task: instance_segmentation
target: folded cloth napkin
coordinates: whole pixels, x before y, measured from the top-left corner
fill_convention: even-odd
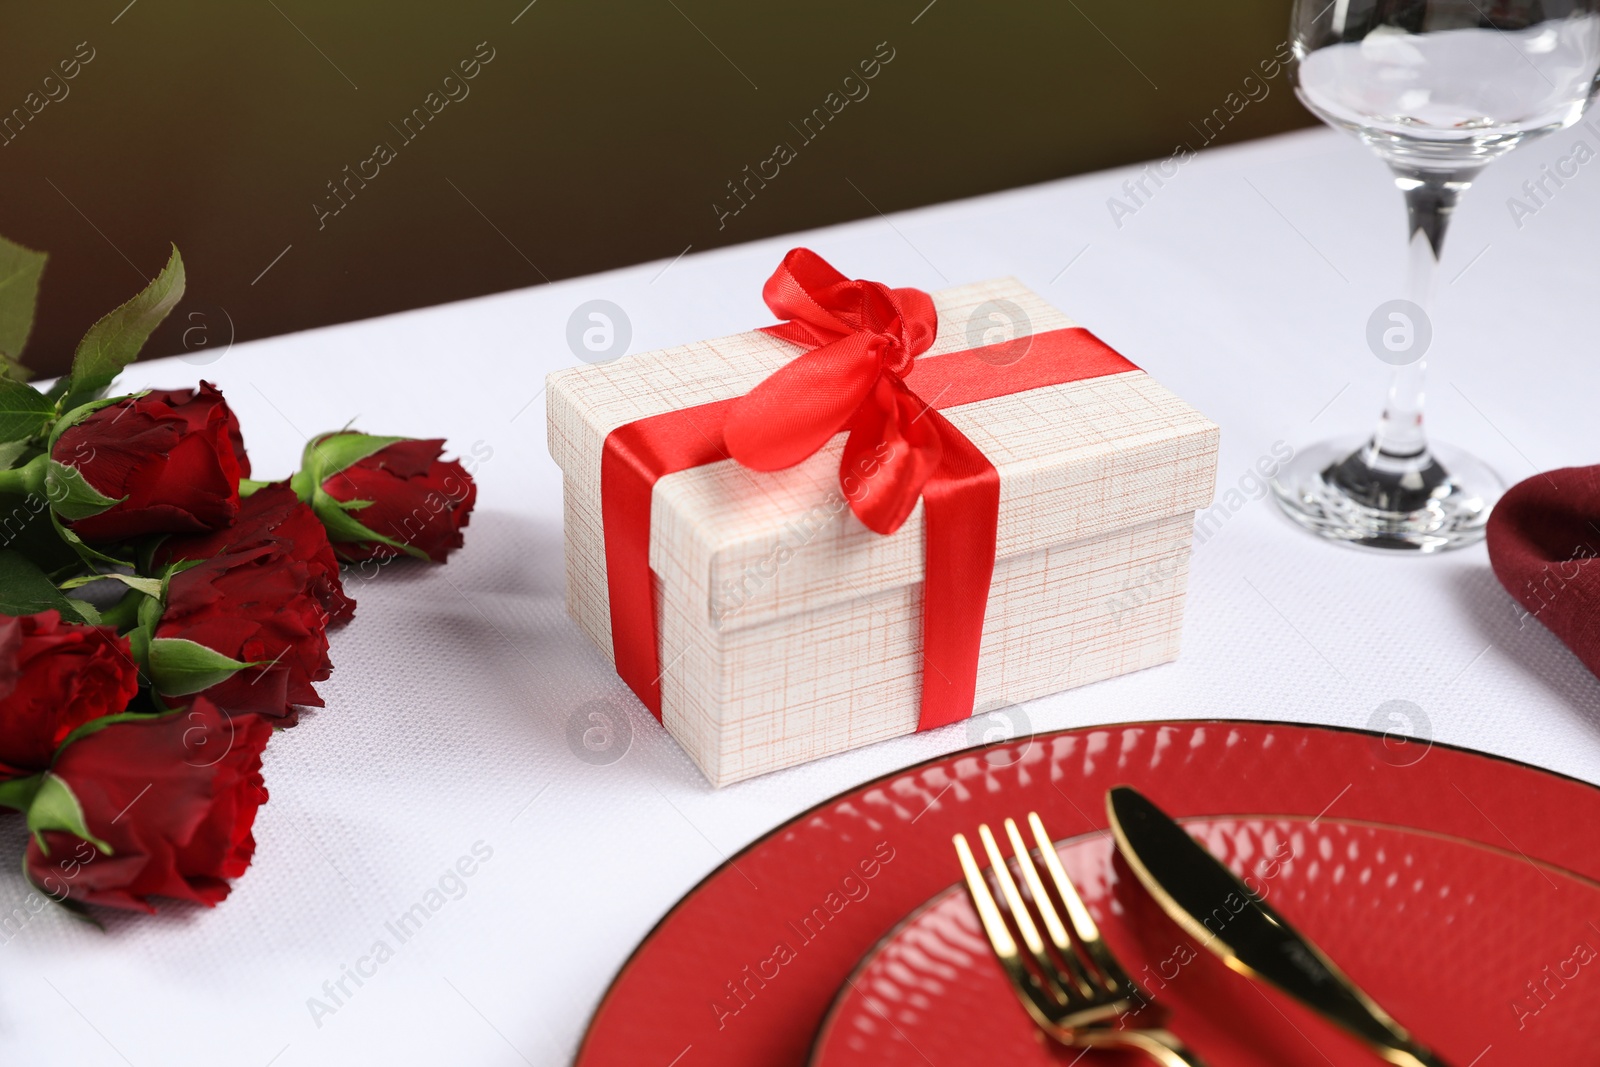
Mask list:
[[[1490,562],[1498,579],[1522,606],[1572,649],[1590,670],[1600,676],[1600,466],[1560,469],[1529,478],[1510,489],[1493,510],[1486,528]]]

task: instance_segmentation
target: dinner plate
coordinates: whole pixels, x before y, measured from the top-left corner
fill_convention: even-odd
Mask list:
[[[1330,954],[1344,970],[1422,1040],[1454,1064],[1593,1065],[1600,1012],[1600,885],[1510,852],[1451,837],[1346,821],[1249,817],[1185,820],[1185,828]],[[952,887],[935,896],[880,943],[845,984],[816,1041],[813,1067],[926,1067],[933,1049],[939,1063],[1050,1067],[1076,1055],[1047,1042],[1026,1014],[993,956],[963,886]],[[1065,867],[1119,960],[1150,997],[1113,1024],[1150,1027],[1159,1017],[1213,1067],[1282,1067],[1286,1064],[1372,1065],[1373,1053],[1283,996],[1254,989],[1163,914],[1124,863],[1107,835],[1100,834],[1057,845]],[[1082,1058],[1085,1066],[1117,1060],[1098,1052]]]
[[[576,1060],[580,1067],[804,1065],[835,997],[864,955],[909,914],[960,879],[950,835],[1036,810],[1059,840],[1104,834],[1104,792],[1114,784],[1135,785],[1176,817],[1192,819],[1271,813],[1277,819],[1374,826],[1419,837],[1441,837],[1511,854],[1560,885],[1600,879],[1600,789],[1539,769],[1443,745],[1405,744],[1362,732],[1278,723],[1206,720],[1138,723],[1064,731],[946,755],[854,788],[798,816],[742,850],[685,895],[628,958],[595,1012]],[[1568,933],[1573,943],[1535,954],[1505,934],[1512,912],[1467,936],[1502,963],[1495,987],[1505,1017],[1515,1018],[1513,1005],[1546,981],[1545,964],[1557,980],[1579,941],[1600,949],[1600,935],[1581,924]],[[1600,977],[1600,962],[1537,1001],[1545,1006],[1525,1030]],[[1391,959],[1402,960],[1426,949],[1409,937],[1391,944]],[[984,1009],[1019,1011],[1008,993]],[[1375,980],[1375,996],[1390,991]]]

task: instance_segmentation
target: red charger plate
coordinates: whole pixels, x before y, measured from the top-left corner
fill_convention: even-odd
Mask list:
[[[1289,724],[1211,720],[1130,724],[1059,732],[945,756],[868,783],[817,806],[747,847],[695,887],[665,916],[624,965],[593,1016],[576,1061],[579,1067],[803,1065],[837,993],[867,953],[907,916],[960,878],[949,840],[954,833],[1037,810],[1053,833],[1065,840],[1106,830],[1103,795],[1113,784],[1133,784],[1181,819],[1271,812],[1278,818],[1364,824],[1453,839],[1556,869],[1556,882],[1600,881],[1600,788],[1531,767],[1448,746],[1404,745],[1364,732]],[[1498,959],[1506,1017],[1547,965],[1559,969],[1580,939],[1600,950],[1600,933],[1571,930],[1573,944],[1542,956],[1492,928],[1473,935],[1475,948]],[[1397,968],[1422,952],[1406,920],[1376,916]],[[1008,992],[990,1010],[1020,1012]],[[1538,1002],[1557,1007],[1560,992]]]

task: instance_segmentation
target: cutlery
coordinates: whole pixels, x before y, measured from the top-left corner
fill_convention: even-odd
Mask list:
[[[1237,972],[1276,987],[1370,1045],[1384,1060],[1399,1067],[1447,1067],[1444,1061],[1417,1041],[1337,967],[1328,957],[1158,807],[1130,786],[1119,786],[1107,791],[1107,807],[1118,848],[1137,877],[1163,910],[1189,934]]]
[[[1035,812],[1027,817],[1040,858],[1061,905],[1058,909],[1013,818],[1003,824],[1028,895],[1024,897],[987,823],[977,829],[1006,908],[1000,906],[964,835],[957,833],[953,839],[970,895],[992,948],[1027,1011],[1046,1034],[1072,1049],[1115,1048],[1140,1050],[1165,1067],[1205,1067],[1169,1030],[1130,1026],[1131,1016],[1150,1005],[1150,997],[1127,976],[1111,953],[1077,891],[1063,869],[1051,839]],[[1061,917],[1063,909],[1071,926],[1071,936]],[[1039,934],[1042,924],[1049,941]]]

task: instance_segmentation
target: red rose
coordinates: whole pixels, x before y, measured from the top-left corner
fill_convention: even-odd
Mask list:
[[[111,848],[108,854],[67,831],[45,830],[45,848],[30,837],[24,862],[31,881],[54,898],[154,912],[148,897],[156,894],[214,906],[229,894],[227,879],[239,877],[250,865],[255,846],[251,831],[258,807],[268,799],[261,774],[261,753],[273,729],[253,714],[230,717],[201,697],[186,710],[158,717],[114,723],[75,740],[58,754],[50,773],[64,781],[77,798],[88,833]]]
[[[227,526],[239,512],[238,479],[249,470],[236,419],[215,387],[202,381],[198,391],[176,390],[126,399],[97,410],[62,433],[52,450],[54,460],[76,468],[91,486],[106,497],[122,501],[105,511],[73,522],[73,530],[88,541],[118,540],[150,533],[204,531]]]
[[[292,721],[297,717],[293,705],[323,706],[312,683],[328,678],[332,670],[325,631],[328,615],[315,594],[310,567],[296,560],[284,541],[274,541],[218,555],[172,575],[168,583],[166,605],[153,637],[187,639],[238,661],[262,664],[242,669],[204,690],[205,696],[232,714],[251,712]]]
[[[123,711],[138,689],[138,674],[126,641],[110,629],[62,622],[56,611],[15,618],[0,616],[0,778],[24,776],[47,768],[55,751],[71,731],[93,719]]]
[[[350,516],[374,532],[424,552],[434,562],[444,562],[449,553],[463,544],[461,529],[467,525],[476,498],[476,485],[458,461],[442,462],[443,439],[396,441],[324,480],[322,489],[339,502],[370,501],[370,505],[350,511]],[[335,541],[336,550],[346,560],[388,559],[400,554],[394,547],[373,541]]]
[[[215,401],[226,413],[226,429],[228,441],[237,463],[241,477],[248,478],[251,474],[251,467],[242,436],[242,429],[237,417],[222,399],[220,391],[210,383],[202,381],[197,389],[149,390],[143,398],[157,400],[178,411],[203,411]]]
[[[301,502],[285,483],[275,483],[260,489],[241,501],[239,516],[232,526],[213,533],[169,538],[160,545],[155,558],[158,565],[179,560],[207,559],[230,552],[265,545],[280,546],[291,559],[307,567],[312,592],[327,613],[329,626],[345,623],[353,617],[356,604],[343,590],[338,563],[324,528],[309,506]]]

